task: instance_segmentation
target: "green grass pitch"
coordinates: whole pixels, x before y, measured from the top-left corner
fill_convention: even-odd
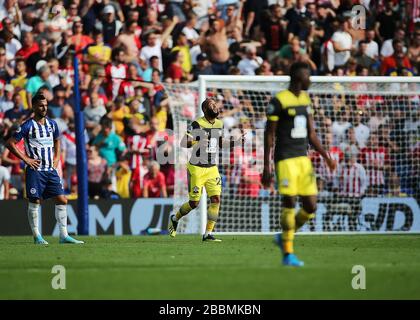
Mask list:
[[[84,246],[58,245],[58,238],[46,237],[50,244],[46,247],[33,245],[30,237],[0,237],[0,299],[326,299],[420,299],[420,235],[395,235],[297,236],[295,246],[297,255],[305,262],[305,267],[300,269],[280,266],[280,250],[272,243],[273,236],[221,236],[223,243],[202,243],[200,236],[179,235],[174,239],[164,236],[125,236],[79,237],[87,241]],[[53,290],[51,286],[52,275],[51,270],[54,265],[63,265],[66,269],[66,290]],[[351,272],[354,265],[364,265],[366,272],[366,290],[352,290],[351,281],[354,276]]]

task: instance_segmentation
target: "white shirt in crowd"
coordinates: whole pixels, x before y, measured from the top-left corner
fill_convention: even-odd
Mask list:
[[[379,53],[379,47],[376,41],[372,40],[367,44],[366,55],[373,59],[375,59],[378,57]]]
[[[239,62],[238,67],[242,75],[255,75],[255,70],[263,63],[263,59],[262,58],[257,56],[255,59],[252,59],[244,58]]]
[[[342,48],[345,49],[351,49],[352,47],[352,39],[351,35],[347,32],[343,31],[336,31],[333,35],[331,39],[334,42]],[[350,51],[344,51],[340,52],[335,52],[335,66],[341,66],[345,64],[350,57],[351,56]]]
[[[21,43],[16,39],[14,38],[12,39],[11,39],[9,43],[5,43],[6,54],[6,58],[9,60],[11,60],[15,59],[15,56],[18,50],[19,51],[22,47]]]
[[[336,146],[338,145],[345,140],[345,137],[347,129],[351,127],[351,123],[349,122],[333,121],[332,126],[332,130],[334,142],[333,144]]]
[[[151,56],[157,56],[159,59],[159,63],[160,63],[159,67],[160,71],[163,71],[162,61],[161,46],[161,41],[160,39],[156,39],[156,45],[152,47],[147,45],[142,48],[140,54],[140,58],[145,61],[146,61],[148,66],[151,66],[149,65],[150,61]]]
[[[393,55],[394,51],[392,43],[393,41],[393,39],[389,39],[385,41],[384,42],[382,45],[381,50],[380,52],[381,56],[386,57]],[[404,45],[403,52],[406,53],[407,49]]]
[[[10,174],[9,170],[5,167],[0,165],[0,200],[3,200],[4,198],[4,182],[6,182],[10,181]]]
[[[366,147],[366,144],[370,134],[370,130],[369,127],[361,123],[359,123],[359,125],[354,128],[355,136],[357,142],[360,148],[362,148]]]

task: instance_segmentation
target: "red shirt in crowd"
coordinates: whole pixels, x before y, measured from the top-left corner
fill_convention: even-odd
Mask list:
[[[182,77],[183,73],[182,67],[180,65],[173,63],[169,66],[167,73],[169,78],[170,78],[174,80],[178,80],[180,81]]]
[[[29,58],[29,56],[33,54],[34,53],[39,51],[39,47],[37,43],[35,41],[31,47],[23,47],[19,50],[16,52],[15,56],[24,58],[25,60]]]
[[[397,67],[397,63],[396,59],[394,55],[388,57],[385,57],[383,60],[381,66],[381,73],[382,75],[386,75],[387,74],[389,70],[394,69]],[[408,58],[405,56],[402,61],[402,66],[408,69],[411,69],[412,67],[410,62]]]
[[[113,100],[117,97],[121,83],[126,79],[127,75],[128,66],[125,64],[113,65],[115,64],[108,64],[105,69],[106,76],[107,82],[107,87],[106,89],[108,98],[110,98]]]
[[[163,173],[162,172],[158,172],[158,174],[154,178],[150,172],[144,176],[144,188],[149,190],[148,191],[148,197],[151,198],[157,198],[161,197],[161,189],[166,186],[165,177]]]

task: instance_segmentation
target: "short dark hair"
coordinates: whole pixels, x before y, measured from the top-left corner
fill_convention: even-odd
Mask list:
[[[290,74],[291,80],[293,80],[297,78],[297,76],[300,71],[300,70],[305,69],[310,70],[310,68],[308,64],[304,62],[296,62],[292,64],[290,68]]]
[[[36,104],[40,101],[46,100],[46,98],[42,93],[38,91],[32,98],[31,100],[32,104],[32,106]]]
[[[159,59],[159,57],[155,55],[153,55],[149,60],[149,62],[153,62],[151,61],[153,60]]]
[[[104,128],[112,128],[113,121],[106,115],[104,115],[100,120],[100,125]]]

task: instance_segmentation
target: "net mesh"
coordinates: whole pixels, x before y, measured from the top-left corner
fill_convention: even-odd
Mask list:
[[[309,92],[313,104],[315,125],[318,136],[325,147],[338,163],[337,169],[332,173],[317,152],[309,147],[308,154],[312,161],[316,177],[319,194],[316,218],[304,227],[302,231],[385,231],[406,230],[412,225],[413,215],[408,215],[402,220],[395,216],[396,199],[409,198],[418,202],[419,196],[420,139],[419,122],[420,117],[419,98],[420,83],[359,82],[355,78],[355,82],[312,82]],[[241,132],[246,132],[247,149],[236,148],[232,151],[224,150],[218,166],[222,179],[222,201],[220,217],[215,229],[219,232],[273,232],[279,230],[279,217],[281,201],[277,191],[277,180],[267,189],[263,189],[260,182],[263,165],[264,146],[263,142],[267,104],[274,94],[288,87],[287,81],[237,81],[229,78],[225,81],[206,81],[206,96],[215,98],[223,104],[222,118],[226,131],[225,135],[237,136]],[[175,209],[188,200],[186,169],[188,150],[179,147],[179,142],[191,121],[200,115],[198,85],[171,85],[167,87],[174,124],[175,144]],[[192,212],[181,224],[179,232],[199,232],[200,214]],[[395,208],[394,217],[389,219],[391,208]]]

